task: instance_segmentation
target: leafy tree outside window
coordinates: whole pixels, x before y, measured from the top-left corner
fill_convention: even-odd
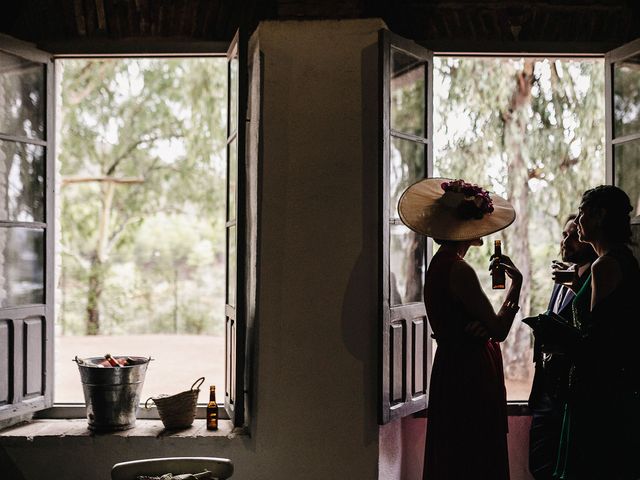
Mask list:
[[[110,353],[151,355],[158,360],[148,370],[145,390],[150,394],[173,393],[187,389],[201,371],[195,365],[177,385],[154,386],[153,377],[164,381],[162,360],[152,351],[158,348],[174,353],[176,363],[200,356],[203,370],[206,364],[216,363],[223,377],[224,353],[224,253],[226,90],[226,64],[224,59],[205,58],[173,59],[130,58],[66,60],[59,61],[60,74],[57,164],[59,180],[59,222],[57,316],[58,351],[92,344],[95,356],[106,353],[100,343],[112,337],[112,348],[120,348],[134,334],[141,344],[136,351],[116,351]],[[203,334],[216,340],[199,352],[194,347]],[[223,379],[208,378],[208,382],[223,384]],[[79,352],[64,351],[72,357]]]

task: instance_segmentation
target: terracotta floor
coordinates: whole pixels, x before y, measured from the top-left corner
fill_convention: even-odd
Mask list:
[[[102,356],[106,353],[117,355],[150,356],[154,359],[147,370],[141,400],[163,393],[172,394],[189,389],[198,377],[204,376],[205,380],[198,401],[205,404],[208,400],[209,385],[216,385],[218,403],[223,402],[224,374],[224,337],[203,335],[131,335],[129,336],[60,336],[55,338],[55,380],[54,395],[56,403],[85,403],[77,365],[72,360],[75,356],[82,357]]]

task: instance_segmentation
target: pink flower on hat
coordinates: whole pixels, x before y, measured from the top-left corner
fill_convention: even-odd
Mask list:
[[[486,214],[490,214],[495,210],[489,192],[477,185],[466,182],[460,178],[452,181],[442,182],[441,187],[445,194],[444,196],[450,196],[446,194],[458,194],[454,196],[461,198],[457,203],[456,208],[462,218],[472,218],[481,219]]]

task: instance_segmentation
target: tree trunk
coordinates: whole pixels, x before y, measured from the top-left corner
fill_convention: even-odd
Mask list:
[[[174,333],[178,335],[178,323],[179,317],[178,313],[179,309],[178,283],[178,267],[174,265],[173,272],[174,273],[173,278],[173,287],[174,307],[173,311]]]
[[[87,304],[87,312],[86,335],[98,335],[100,332],[100,318],[99,303],[104,284],[104,274],[103,265],[97,253],[92,256],[89,274]]]
[[[96,249],[92,257],[89,271],[86,328],[87,335],[96,335],[100,334],[100,321],[99,302],[103,291],[105,276],[105,262],[107,255],[107,246],[109,231],[110,216],[113,199],[115,184],[114,182],[107,182],[103,191],[103,198],[98,227],[98,235]]]
[[[516,210],[517,218],[513,225],[504,231],[505,243],[505,254],[510,256],[523,275],[523,282],[520,300],[521,310],[515,321],[503,348],[505,372],[506,377],[513,380],[526,380],[531,372],[532,361],[527,355],[530,345],[530,330],[521,323],[520,319],[529,314],[531,299],[531,267],[532,263],[529,240],[529,218],[528,153],[526,144],[527,126],[529,122],[529,111],[531,103],[531,89],[534,78],[533,73],[534,61],[529,59],[524,62],[523,70],[516,74],[514,92],[507,112],[503,113],[504,125],[504,148],[507,164],[507,197]]]

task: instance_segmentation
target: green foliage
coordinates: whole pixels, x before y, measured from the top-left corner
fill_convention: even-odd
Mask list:
[[[602,61],[582,61],[522,58],[437,58],[434,63],[434,175],[459,178],[485,186],[510,200],[516,209],[517,219],[510,228],[484,239],[484,247],[469,250],[467,261],[474,267],[483,285],[490,285],[487,267],[494,239],[499,238],[503,241],[503,249],[523,272],[524,280],[520,299],[521,315],[535,314],[546,310],[551,287],[550,261],[558,257],[561,230],[567,215],[576,210],[584,190],[604,181],[604,70]],[[516,321],[503,347],[506,378],[526,382],[531,372],[531,337],[529,328]],[[496,309],[500,307],[505,293],[485,288]]]
[[[66,60],[62,62],[61,112],[58,166],[62,181],[60,197],[61,249],[61,328],[67,333],[84,333],[87,299],[97,298],[100,315],[100,333],[199,332],[220,333],[224,313],[224,239],[226,108],[226,61],[208,58],[188,59],[140,59]],[[88,283],[91,261],[96,258],[101,261],[99,284],[92,292]],[[132,183],[110,183],[124,178]]]
[[[528,219],[528,227],[532,276],[530,292],[532,313],[545,310],[550,290],[549,262],[557,257],[561,229],[568,214],[576,210],[583,190],[604,181],[604,72],[602,61],[538,60],[534,62],[529,105],[514,112],[512,103],[518,74],[523,71],[524,59],[436,58],[434,76],[435,91],[434,108],[435,141],[434,156],[435,175],[458,178],[488,186],[500,195],[510,196],[514,190],[507,177],[507,167],[513,152],[504,144],[507,115],[517,114],[525,129],[516,148],[524,160],[528,178],[528,204],[525,211],[518,211],[518,215]],[[492,237],[486,239],[484,248],[469,251],[469,260],[479,272],[485,270],[492,244]],[[500,233],[495,238],[505,238]]]

